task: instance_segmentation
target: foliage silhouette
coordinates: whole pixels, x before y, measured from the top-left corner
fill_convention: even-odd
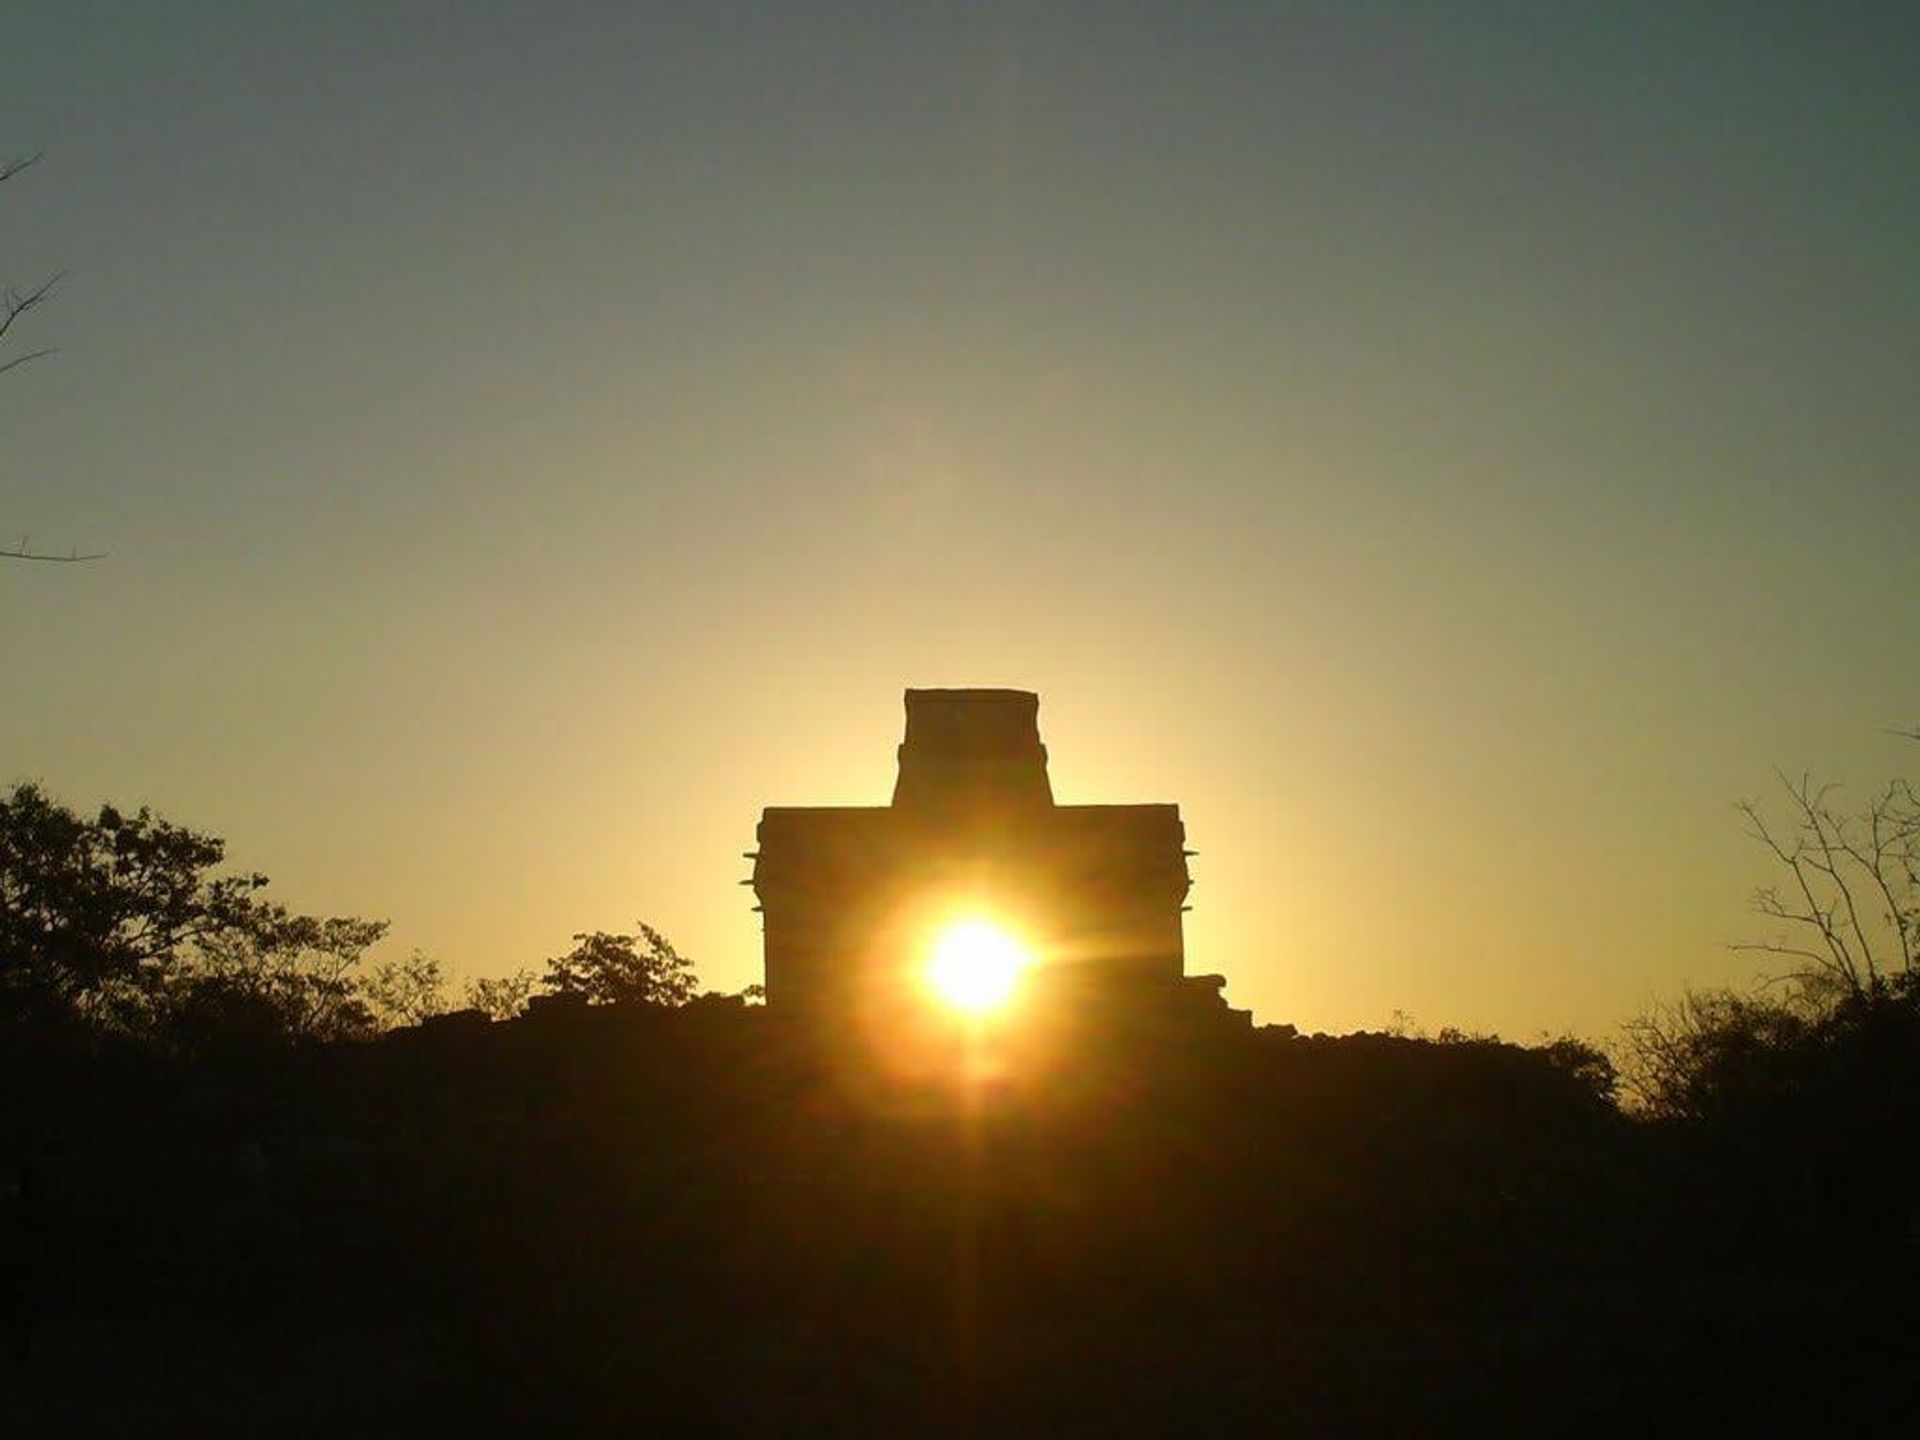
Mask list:
[[[383,962],[365,979],[363,988],[375,1021],[383,1028],[417,1025],[447,1010],[446,981],[439,961],[416,948],[400,961]]]
[[[1624,1033],[1630,1094],[1640,1112],[1656,1120],[1707,1123],[1748,1105],[1788,1093],[1797,1085],[1797,1059],[1819,1029],[1820,1016],[1813,1008],[1781,996],[1720,989],[1685,992],[1677,1002],[1658,1004],[1626,1024]]]
[[[661,1006],[679,1006],[690,1000],[697,990],[691,962],[681,955],[660,931],[641,921],[631,936],[600,931],[576,933],[574,949],[548,961],[542,987],[558,997],[581,999],[592,1004],[634,1003]]]
[[[243,924],[204,937],[178,971],[159,980],[157,1033],[178,1041],[208,1043],[234,1032],[259,1040],[339,1041],[366,1038],[379,1023],[354,974],[366,950],[384,934],[387,922],[292,915],[279,906],[257,906]]]
[[[505,976],[497,977],[477,977],[469,982],[464,996],[467,1007],[482,1012],[495,1021],[512,1019],[524,1011],[537,983],[534,973],[529,969],[521,968]]]
[[[146,807],[130,814],[105,804],[90,820],[51,799],[36,785],[22,782],[0,799],[0,1027],[50,1032],[75,1030],[197,1048],[225,1032],[255,1038],[330,1040],[365,1035],[375,1021],[351,974],[365,951],[385,933],[385,921],[301,916],[260,896],[267,878],[257,873],[219,874],[224,842],[156,817]]]
[[[22,783],[0,801],[0,1017],[11,1021],[108,1018],[131,1011],[201,940],[246,926],[266,877],[255,875],[215,877],[210,873],[225,855],[220,840],[160,821],[144,808],[131,816],[106,805],[89,821],[51,800],[35,785]]]

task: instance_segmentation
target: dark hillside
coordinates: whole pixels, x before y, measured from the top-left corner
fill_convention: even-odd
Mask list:
[[[1706,1158],[1677,1131],[1625,1121],[1562,1054],[1490,1042],[1114,1028],[1104,1044],[1056,1059],[1045,1083],[886,1082],[851,1070],[837,1049],[737,1003],[706,1001],[678,1010],[549,1004],[512,1023],[458,1015],[378,1039],[171,1063],[127,1053],[17,1054],[10,1069],[8,1262],[14,1279],[9,1391],[66,1433],[1261,1433],[1536,1433],[1758,1425],[1867,1413],[1895,1398],[1908,1343],[1890,1323],[1911,1289],[1907,1255],[1861,1266],[1843,1246],[1821,1265],[1757,1242],[1739,1265],[1696,1241]],[[1778,1213],[1764,1198],[1744,1218],[1762,1226]]]

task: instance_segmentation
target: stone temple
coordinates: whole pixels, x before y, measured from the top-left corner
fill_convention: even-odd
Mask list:
[[[1185,977],[1182,918],[1190,883],[1184,827],[1175,804],[1059,805],[1053,800],[1034,693],[999,689],[926,689],[905,692],[906,727],[892,803],[883,807],[768,807],[759,825],[752,880],[764,917],[766,998],[770,1011],[832,1019],[912,1003],[917,960],[940,925],[960,915],[989,915],[1020,935],[1035,957],[1034,986],[1047,992],[1130,997],[1153,1009],[1226,1015],[1219,976]]]

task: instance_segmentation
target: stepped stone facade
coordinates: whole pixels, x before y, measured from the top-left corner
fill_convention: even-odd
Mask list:
[[[751,881],[764,916],[766,1001],[774,1012],[838,1014],[906,1000],[928,940],[942,922],[963,914],[988,914],[1021,935],[1036,956],[1035,981],[1051,989],[1086,987],[1183,999],[1207,998],[1220,1009],[1218,977],[1185,978],[1182,915],[1190,883],[1184,829],[1177,804],[1057,805],[1052,796],[1034,693],[999,689],[907,690],[906,727],[892,803],[884,807],[769,807],[760,822]]]

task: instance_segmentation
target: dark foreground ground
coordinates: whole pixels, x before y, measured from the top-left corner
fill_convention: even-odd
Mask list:
[[[1830,1147],[1632,1124],[1545,1052],[1493,1044],[1095,1028],[1049,1055],[878,1072],[769,1026],[766,1015],[718,1006],[702,1013],[575,1012],[492,1026],[447,1024],[374,1043],[178,1064],[98,1054],[17,1058],[9,1074],[0,1432],[9,1435],[453,1435],[1910,1434],[1920,1397],[1909,1157],[1872,1128]]]

